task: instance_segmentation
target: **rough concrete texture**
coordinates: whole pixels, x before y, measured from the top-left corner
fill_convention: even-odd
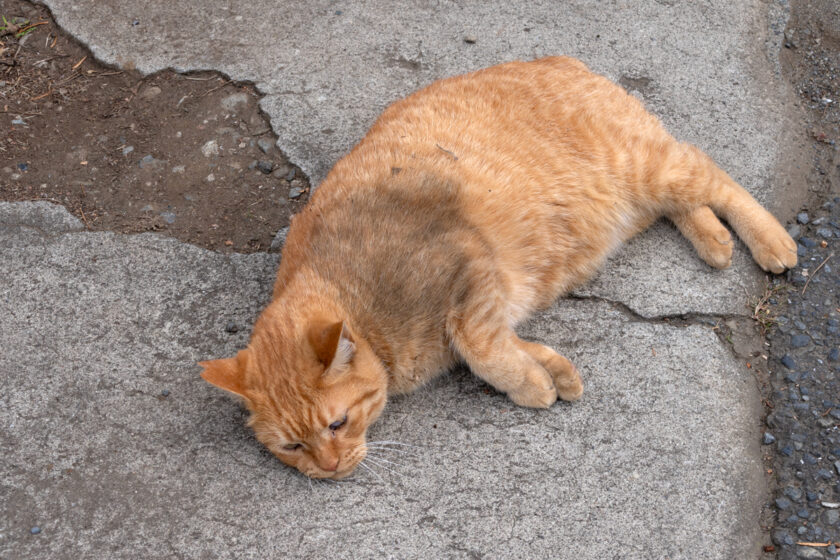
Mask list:
[[[247,331],[270,289],[275,261],[270,255],[222,256],[162,238],[79,232],[23,205],[0,206],[0,312],[4,318],[0,359],[1,492],[0,557],[377,557],[744,558],[757,556],[759,503],[767,497],[759,465],[757,396],[751,375],[737,365],[706,325],[680,328],[626,313],[602,300],[620,301],[645,318],[684,313],[743,314],[746,294],[762,278],[740,245],[731,271],[708,271],[672,227],[659,225],[619,252],[599,278],[528,325],[522,333],[557,347],[579,365],[588,388],[582,402],[541,412],[519,409],[464,372],[445,377],[416,394],[393,400],[371,437],[420,445],[415,455],[389,455],[403,474],[360,472],[352,482],[314,484],[278,463],[254,441],[236,404],[199,380],[195,360],[230,355],[247,341]],[[796,130],[787,122],[788,96],[777,75],[774,46],[783,26],[784,4],[714,0],[699,2],[471,2],[459,4],[376,2],[223,2],[138,4],[104,0],[48,0],[57,20],[106,61],[151,72],[161,68],[216,69],[259,86],[282,149],[316,181],[357,140],[385,104],[435,79],[515,58],[570,53],[637,92],[677,137],[698,144],[765,203],[776,204],[782,182],[774,176],[774,164]],[[229,320],[243,328],[234,335],[224,331]]]
[[[397,475],[381,468],[377,476],[363,470],[348,482],[314,484],[271,457],[251,436],[238,405],[200,379],[195,360],[232,353],[246,341],[247,329],[232,335],[223,330],[228,321],[247,326],[267,299],[276,260],[267,254],[224,256],[153,235],[130,236],[66,231],[65,220],[22,204],[0,206],[0,310],[4,323],[0,373],[1,478],[0,555],[4,558],[136,558],[140,557],[287,558],[458,557],[687,558],[702,550],[704,558],[747,558],[755,547],[762,483],[753,404],[757,398],[751,376],[735,364],[707,326],[675,327],[628,317],[604,303],[566,300],[524,326],[522,334],[560,349],[580,366],[589,389],[581,403],[539,411],[517,408],[463,370],[443,378],[415,394],[392,400],[370,437],[412,443],[415,454],[388,454]]]
[[[266,96],[261,103],[279,137],[279,146],[317,184],[339,157],[358,141],[385,105],[441,77],[458,74],[505,61],[557,54],[573,55],[638,94],[676,137],[697,144],[763,202],[773,203],[778,181],[773,168],[782,147],[794,142],[799,129],[787,119],[791,99],[777,73],[776,52],[784,26],[785,2],[708,0],[701,2],[675,2],[671,0],[535,2],[477,1],[456,3],[386,1],[279,3],[270,0],[157,3],[154,8],[141,3],[94,0],[45,0],[61,25],[87,43],[98,58],[114,64],[130,64],[147,73],[164,68],[220,70],[234,79],[253,81]],[[752,263],[727,276],[707,272],[688,246],[675,241],[677,234],[662,227],[625,251],[626,259],[608,264],[604,276],[624,275],[622,282],[595,282],[588,290],[602,298],[625,301],[644,316],[710,312],[743,314],[743,289],[759,285],[761,272]],[[656,280],[668,269],[668,282]]]

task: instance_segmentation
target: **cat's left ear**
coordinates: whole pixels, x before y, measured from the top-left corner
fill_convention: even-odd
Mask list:
[[[235,394],[244,397],[246,389],[244,382],[244,372],[247,359],[247,350],[243,350],[238,353],[236,357],[199,362],[198,365],[206,369],[202,370],[201,377],[206,381],[217,387]]]
[[[310,326],[308,337],[311,346],[319,360],[324,365],[326,374],[334,374],[343,372],[355,354],[355,344],[352,336],[343,321],[331,323],[316,321]]]

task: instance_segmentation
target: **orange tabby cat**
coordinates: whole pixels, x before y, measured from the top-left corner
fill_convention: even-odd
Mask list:
[[[715,213],[732,225],[763,269],[777,273],[796,264],[796,245],[777,221],[698,148],[674,140],[634,97],[572,58],[554,57],[525,63],[514,62],[438,82],[390,106],[351,153],[338,162],[290,227],[271,303],[257,320],[249,346],[233,358],[202,362],[204,380],[244,398],[257,438],[284,462],[312,477],[337,479],[350,474],[366,455],[366,431],[382,412],[388,394],[408,392],[462,361],[478,376],[522,406],[548,408],[557,398],[573,401],[584,391],[580,376],[571,362],[547,346],[518,339],[513,328],[531,313],[590,277],[614,248],[664,215],[673,221],[709,265],[722,269],[731,263],[732,238]]]

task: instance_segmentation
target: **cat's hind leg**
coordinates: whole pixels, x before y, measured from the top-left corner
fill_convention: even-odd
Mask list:
[[[522,340],[517,338],[517,345],[528,353],[534,358],[548,371],[552,378],[558,395],[562,399],[568,401],[574,401],[580,398],[583,392],[583,385],[581,377],[574,365],[566,358],[551,348],[541,344]]]
[[[542,364],[517,343],[522,342],[504,321],[496,309],[479,309],[451,316],[447,325],[447,330],[452,346],[469,367],[473,373],[500,391],[506,393],[517,405],[538,408],[548,408],[557,400],[557,393],[552,377]],[[488,308],[490,303],[485,303],[483,307]]]
[[[699,206],[695,208],[677,213],[670,214],[669,218],[678,228],[683,235],[690,241],[701,258],[710,266],[720,269],[728,267],[731,263],[733,244],[731,235],[727,228],[723,225],[708,206]]]

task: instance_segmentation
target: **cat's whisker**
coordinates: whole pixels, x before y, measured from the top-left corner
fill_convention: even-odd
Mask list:
[[[383,464],[378,462],[372,458],[369,458],[369,460],[379,467],[389,471],[390,472],[400,477],[405,476],[405,474],[392,469],[387,466]]]
[[[368,445],[385,444],[395,445],[399,445],[417,448],[420,448],[420,446],[394,441],[390,441],[383,440],[379,441],[374,441],[368,442]]]
[[[368,446],[367,449],[377,451],[388,451],[416,457],[421,455],[419,453],[412,450],[406,450],[387,447],[373,446]]]
[[[394,465],[398,467],[406,468],[409,466],[402,463],[401,463],[390,461],[384,458],[379,456],[374,455],[369,457],[372,460],[383,462]]]
[[[363,467],[368,471],[378,478],[382,483],[385,483],[385,480],[375,471],[370,467],[363,462],[359,462],[359,466]]]

